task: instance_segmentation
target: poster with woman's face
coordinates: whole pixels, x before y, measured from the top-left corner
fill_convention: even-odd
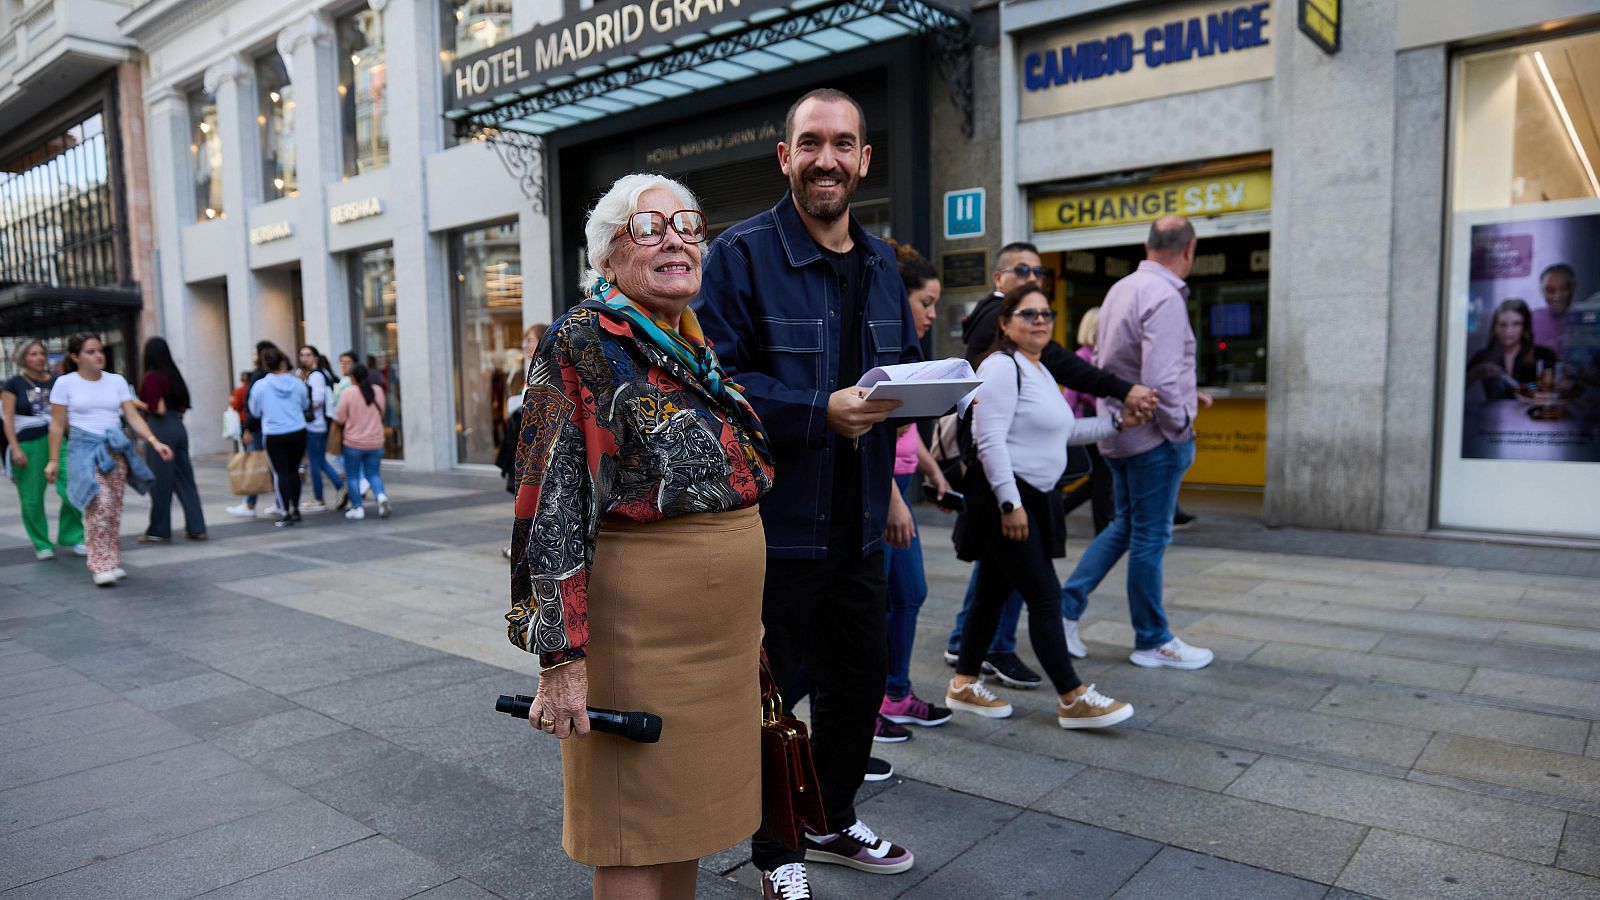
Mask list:
[[[1600,462],[1600,214],[1474,226],[1471,232],[1462,457],[1472,459]]]

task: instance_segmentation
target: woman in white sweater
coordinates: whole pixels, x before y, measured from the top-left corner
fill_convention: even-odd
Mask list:
[[[972,415],[972,435],[978,458],[965,477],[968,512],[959,539],[962,558],[981,560],[975,601],[964,628],[956,672],[947,689],[947,706],[993,718],[1008,718],[1014,709],[987,689],[978,677],[1007,596],[1015,589],[1027,603],[1030,635],[1035,653],[1059,696],[1058,722],[1062,728],[1100,728],[1123,722],[1133,714],[1132,705],[1106,697],[1078,679],[1068,653],[1059,607],[1060,585],[1051,560],[1065,556],[1065,524],[1057,482],[1065,469],[1068,446],[1102,440],[1122,427],[1117,415],[1078,420],[1039,358],[1052,335],[1055,313],[1038,284],[1025,284],[1008,293],[1002,301],[995,345],[978,365],[981,381]]]

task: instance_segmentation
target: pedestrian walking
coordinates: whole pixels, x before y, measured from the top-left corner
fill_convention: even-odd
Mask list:
[[[1087,501],[1090,505],[1093,525],[1096,536],[1109,525],[1114,511],[1110,471],[1100,454],[1096,445],[1091,443],[1085,447],[1091,463],[1090,473],[1083,481],[1064,496],[1064,510],[1068,514]],[[1096,327],[1098,323],[1100,308],[1096,306],[1086,311],[1079,324],[1076,336],[1079,345],[1074,354],[1083,361],[1092,363]],[[1074,414],[1080,418],[1097,416],[1095,396],[1065,387],[1065,394]],[[1083,658],[1086,654],[1073,649],[1073,655]]]
[[[168,343],[162,337],[151,337],[145,344],[142,356],[144,370],[138,394],[142,410],[148,418],[151,431],[171,449],[170,459],[164,458],[151,447],[145,452],[145,459],[154,477],[150,496],[151,506],[148,525],[137,541],[143,544],[169,543],[171,539],[171,506],[174,493],[183,507],[186,539],[207,540],[207,529],[189,452],[189,441],[183,418],[190,407],[190,395],[184,378],[173,360]]]
[[[879,836],[857,816],[855,799],[867,766],[887,672],[886,595],[883,541],[891,492],[896,429],[886,421],[898,402],[866,399],[856,381],[873,366],[917,361],[922,357],[891,248],[849,213],[850,200],[872,161],[861,107],[843,92],[820,88],[790,107],[776,155],[792,189],[772,208],[724,232],[708,251],[697,310],[713,346],[769,428],[775,468],[783,474],[761,506],[769,556],[763,591],[765,644],[780,693],[792,703],[804,674],[814,686],[812,705],[815,764],[831,834],[806,836],[796,850],[759,836],[752,841],[752,858],[762,874],[765,897],[810,898],[805,861],[844,865],[877,875],[903,872],[915,864],[912,852]]]
[[[1212,650],[1188,645],[1171,632],[1162,602],[1164,548],[1170,543],[1178,493],[1183,475],[1194,460],[1194,420],[1198,410],[1194,339],[1187,308],[1188,288],[1184,281],[1192,269],[1197,242],[1192,225],[1183,216],[1164,216],[1152,224],[1146,243],[1146,258],[1136,270],[1114,284],[1102,302],[1095,354],[1096,364],[1123,377],[1143,375],[1160,394],[1153,419],[1103,440],[1099,448],[1112,472],[1115,512],[1111,525],[1091,542],[1060,594],[1066,631],[1075,635],[1089,596],[1125,553],[1127,557],[1127,597],[1136,646],[1129,659],[1139,666],[1199,669],[1213,661]]]
[[[274,522],[275,527],[290,527],[302,520],[300,507],[301,487],[299,464],[306,452],[308,396],[306,385],[291,373],[291,363],[277,347],[270,346],[260,352],[260,363],[267,373],[250,388],[249,411],[259,422],[272,472],[278,518]]]
[[[313,493],[313,500],[302,507],[305,511],[319,512],[328,509],[324,499],[323,477],[325,473],[337,496],[334,505],[343,509],[345,484],[339,472],[329,461],[327,452],[328,440],[327,404],[336,382],[326,358],[312,345],[305,345],[299,348],[299,361],[309,393],[310,410],[306,428],[307,451],[306,460]]]
[[[56,543],[51,544],[45,503],[51,410],[51,390],[57,378],[49,370],[48,353],[44,343],[36,339],[25,339],[16,346],[12,359],[19,373],[8,380],[0,394],[10,474],[15,483],[25,532],[33,545],[37,560],[47,560],[55,558],[55,547],[70,548],[80,556],[87,555],[81,513],[68,499],[69,478],[64,474],[56,479],[55,487],[61,503],[58,518]],[[64,468],[66,460],[64,447],[58,461]]]
[[[1002,301],[995,348],[981,360],[977,373],[982,381],[970,416],[976,459],[964,479],[967,510],[955,534],[959,558],[979,561],[978,592],[966,624],[956,668],[946,693],[947,706],[991,718],[1009,718],[1014,708],[986,688],[979,678],[982,664],[1008,595],[1020,593],[1027,607],[1032,647],[1058,695],[1057,724],[1066,729],[1109,727],[1132,716],[1132,705],[1105,696],[1079,679],[1072,665],[1059,615],[1060,584],[1051,561],[1065,556],[1065,522],[1057,483],[1067,464],[1067,446],[1087,443],[1121,431],[1120,415],[1077,419],[1040,357],[1052,331],[1055,315],[1040,285],[1026,284],[1013,289]]]
[[[994,293],[980,301],[962,322],[967,359],[974,364],[995,344],[999,323],[998,312],[1004,295],[1024,284],[1042,285],[1050,273],[1043,265],[1035,245],[1025,242],[1012,242],[1002,247],[997,257],[996,270],[992,273]],[[1138,422],[1153,408],[1156,398],[1150,387],[1124,379],[1084,361],[1052,340],[1040,355],[1042,363],[1058,384],[1094,397],[1123,397],[1127,421]],[[1042,678],[1016,655],[1016,631],[1023,607],[1021,595],[1015,595],[1006,602],[994,642],[984,660],[984,673],[1011,688],[1032,689],[1042,683]],[[947,641],[945,661],[952,666],[956,663],[964,622],[974,600],[982,566],[975,564],[964,601]]]
[[[563,739],[563,846],[573,859],[596,868],[592,894],[602,900],[694,897],[698,859],[739,843],[761,821],[760,702],[755,675],[760,645],[759,593],[766,551],[757,504],[773,483],[764,429],[738,387],[728,380],[688,305],[699,289],[705,219],[688,189],[660,175],[624,175],[597,203],[586,222],[589,297],[554,324],[530,368],[518,457],[509,632],[515,646],[539,654],[541,673],[529,723]],[[588,706],[656,711],[664,723],[659,743],[642,745],[588,732]]]
[[[351,485],[368,484],[375,498],[380,518],[389,518],[391,508],[380,473],[384,442],[384,413],[386,400],[384,388],[371,383],[372,375],[367,366],[356,364],[350,369],[351,385],[340,393],[335,419],[343,429],[343,456],[347,483]],[[351,508],[345,513],[347,519],[360,520],[365,518],[362,492],[349,491]]]
[[[919,613],[928,593],[918,527],[910,505],[913,498],[921,492],[919,472],[940,499],[951,489],[946,477],[926,447],[916,426],[905,427],[895,446],[894,479],[885,539],[889,549],[885,553],[888,610],[886,623],[888,640],[888,672],[874,740],[887,743],[903,742],[911,737],[906,725],[929,727],[943,724],[952,717],[949,710],[920,699],[911,688],[909,669]],[[941,284],[932,265],[913,248],[894,243],[899,274],[908,294],[909,307],[918,340],[924,339],[936,319]]]
[[[96,586],[110,586],[128,574],[121,568],[120,528],[125,488],[130,484],[142,494],[153,480],[153,475],[122,430],[122,420],[164,460],[172,460],[172,450],[154,434],[139,412],[127,381],[119,374],[105,371],[105,350],[99,335],[85,332],[72,335],[67,342],[66,364],[69,371],[57,379],[49,394],[52,406],[46,478],[53,483],[61,476],[59,461],[64,440],[67,446],[68,498],[83,514],[88,568]]]
[[[249,450],[262,451],[265,445],[264,436],[260,420],[250,412],[249,395],[255,384],[269,373],[262,365],[262,355],[268,348],[283,355],[272,341],[264,340],[256,342],[252,368],[246,379],[245,398],[242,405],[244,446]],[[257,515],[258,495],[248,495],[238,504],[227,508],[228,514],[251,519]],[[281,510],[275,505],[261,512],[266,515],[278,516]]]

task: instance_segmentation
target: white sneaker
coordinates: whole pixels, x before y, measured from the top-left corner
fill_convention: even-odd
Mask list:
[[[109,572],[93,573],[92,576],[93,583],[98,586],[112,586],[118,581],[114,571],[107,571]]]
[[[1086,646],[1083,642],[1079,633],[1079,621],[1065,618],[1063,620],[1067,650],[1072,657],[1080,659],[1086,658],[1088,654]]]
[[[1213,661],[1214,655],[1211,650],[1187,645],[1175,636],[1168,642],[1156,648],[1145,650],[1136,650],[1130,654],[1130,660],[1133,664],[1144,667],[1166,667],[1189,670],[1204,668]]]
[[[329,509],[323,501],[316,500],[312,500],[308,502],[302,503],[300,508],[302,512],[322,512]]]
[[[1013,713],[1013,708],[1011,704],[1002,700],[986,688],[980,680],[957,687],[953,680],[947,687],[946,706],[953,709],[958,709],[991,718],[1009,718]]]
[[[260,511],[260,515],[270,518],[275,518],[282,515],[282,511],[274,504],[268,506],[264,509]]]
[[[76,556],[85,557],[88,555],[88,550],[85,544],[81,543],[74,545],[73,551]]]
[[[345,512],[345,518],[348,520],[361,520],[365,518],[364,508],[356,507]]]
[[[381,494],[377,496],[378,510],[378,514],[380,518],[388,519],[391,513],[391,506],[386,494]]]
[[[770,872],[763,873],[763,898],[773,898],[773,900],[812,900],[813,895],[810,891],[805,867],[803,863],[788,863]]]
[[[120,567],[113,569],[111,573],[115,578],[118,581],[125,579],[127,575],[126,571]]]
[[[226,512],[232,516],[246,518],[254,518],[257,510],[243,503],[238,504],[238,505],[227,507]]]
[[[49,548],[36,551],[36,559],[42,561],[51,560],[55,558],[55,553],[53,549]]]

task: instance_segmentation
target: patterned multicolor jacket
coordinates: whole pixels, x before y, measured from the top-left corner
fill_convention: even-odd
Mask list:
[[[542,342],[528,372],[515,469],[516,492],[511,571],[512,607],[506,616],[510,642],[540,656],[542,667],[581,657],[588,639],[587,588],[602,519],[609,514],[644,523],[691,513],[729,511],[754,506],[770,489],[774,479],[764,429],[755,414],[743,405],[718,402],[686,367],[647,340],[635,339],[633,326],[605,305],[589,299],[556,321]]]

